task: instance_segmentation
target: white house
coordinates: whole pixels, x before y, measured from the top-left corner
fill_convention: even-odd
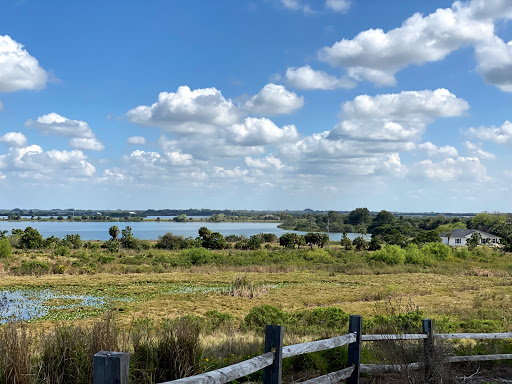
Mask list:
[[[457,229],[450,231],[441,233],[440,235],[443,244],[446,244],[452,246],[466,246],[466,242],[471,238],[472,234],[476,232],[481,235],[480,244],[496,245],[500,244],[501,238],[497,236],[481,231],[473,229]]]

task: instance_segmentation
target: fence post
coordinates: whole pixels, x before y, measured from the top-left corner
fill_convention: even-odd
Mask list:
[[[274,352],[274,361],[272,365],[264,368],[263,375],[263,384],[281,384],[282,380],[282,358],[283,336],[283,326],[270,325],[266,325],[265,342],[265,353],[270,352]]]
[[[359,384],[360,368],[361,346],[362,324],[362,317],[355,315],[350,315],[349,320],[349,333],[356,333],[356,341],[348,345],[348,366],[355,366],[351,376],[347,380],[347,384]]]
[[[425,371],[425,383],[431,383],[433,378],[433,373],[434,367],[433,363],[434,355],[434,345],[433,322],[431,319],[423,319],[422,323],[423,327],[423,332],[428,336],[424,341],[424,349]]]
[[[93,362],[93,384],[129,384],[129,353],[100,351],[94,355]]]

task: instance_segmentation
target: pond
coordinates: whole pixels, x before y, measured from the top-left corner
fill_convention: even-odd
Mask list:
[[[98,297],[86,295],[78,295],[61,293],[48,289],[16,289],[12,290],[0,290],[0,323],[6,322],[8,319],[15,320],[30,320],[43,317],[60,312],[63,314],[73,312],[75,317],[85,317],[91,314],[91,312],[99,312],[107,303],[105,299]]]

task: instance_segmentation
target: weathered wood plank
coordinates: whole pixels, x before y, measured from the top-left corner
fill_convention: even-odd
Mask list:
[[[415,371],[424,368],[424,363],[412,363],[408,364],[396,364],[392,365],[370,364],[361,364],[360,369],[361,373],[387,373],[407,371]]]
[[[301,384],[335,384],[342,380],[344,380],[351,376],[351,375],[355,367],[348,367],[348,368],[322,376],[302,382]]]
[[[274,358],[274,352],[268,352],[264,354],[236,364],[213,371],[198,375],[180,379],[159,384],[167,384],[171,383],[176,384],[223,384],[232,381],[250,374],[262,369],[273,364]]]
[[[499,339],[512,338],[512,332],[507,332],[505,333],[463,333],[441,334],[435,334],[433,338],[440,339]]]
[[[446,358],[446,361],[451,363],[458,362],[467,362],[482,361],[505,360],[512,359],[512,354],[495,354],[493,355],[482,355],[460,356],[453,356]]]
[[[424,334],[382,334],[378,335],[376,334],[374,335],[362,335],[362,341],[374,341],[397,340],[417,340],[426,339],[428,335]]]
[[[354,332],[349,334],[328,339],[292,345],[283,347],[282,353],[283,358],[309,353],[326,350],[338,347],[352,343],[356,341],[356,336]]]

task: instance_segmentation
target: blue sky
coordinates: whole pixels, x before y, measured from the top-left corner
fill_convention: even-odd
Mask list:
[[[512,116],[512,3],[507,0],[437,1],[379,0],[141,1],[4,1],[0,15],[0,208],[142,208],[323,209],[348,210],[363,206],[374,210],[468,212],[512,210],[509,188],[512,178]]]

